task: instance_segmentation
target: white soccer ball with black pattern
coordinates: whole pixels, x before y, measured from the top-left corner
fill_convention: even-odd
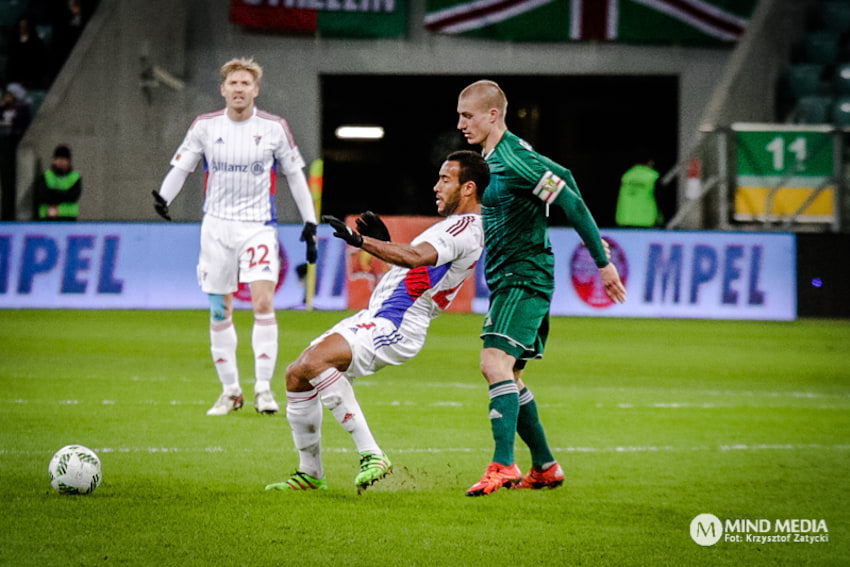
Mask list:
[[[68,445],[57,451],[52,458],[49,465],[49,471],[51,486],[62,494],[88,494],[94,491],[100,484],[102,480],[101,462],[96,453],[86,447],[79,445]]]

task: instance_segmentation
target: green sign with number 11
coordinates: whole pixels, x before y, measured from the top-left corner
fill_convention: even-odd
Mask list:
[[[795,177],[830,177],[833,173],[833,137],[831,133],[812,131],[772,131],[737,131],[737,172],[739,176],[778,176],[791,175]]]

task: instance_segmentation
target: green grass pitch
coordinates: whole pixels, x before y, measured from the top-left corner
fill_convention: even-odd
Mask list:
[[[525,377],[536,396],[549,439],[568,476],[564,487],[547,491],[500,491],[488,497],[466,498],[463,491],[479,478],[491,456],[486,387],[478,372],[480,316],[449,314],[435,320],[424,351],[413,362],[358,380],[354,385],[377,439],[395,462],[395,473],[359,496],[352,483],[359,461],[348,436],[325,411],[324,444],[329,492],[288,494],[264,492],[263,485],[285,479],[298,463],[284,415],[257,415],[252,408],[250,313],[236,313],[245,409],[220,419],[203,415],[220,391],[209,355],[206,311],[0,311],[0,384],[4,396],[0,420],[0,565],[316,565],[528,566],[585,565],[846,565],[850,554],[850,321],[745,322],[554,318],[545,360],[530,363]],[[817,519],[828,523],[828,543],[762,543],[722,541],[705,548],[690,539],[690,521],[702,512],[724,519]],[[63,496],[50,489],[46,467],[54,451],[73,442],[95,449],[103,461],[104,482],[92,496]],[[274,389],[283,403],[283,369],[309,341],[340,318],[341,312],[279,312],[281,347]],[[517,441],[517,459],[523,470],[530,466],[526,447]]]

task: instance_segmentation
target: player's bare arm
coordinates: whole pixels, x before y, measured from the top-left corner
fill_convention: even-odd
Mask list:
[[[334,236],[342,239],[352,246],[358,247],[386,262],[406,268],[413,268],[428,265],[435,265],[437,261],[437,250],[430,244],[426,242],[415,245],[395,243],[372,237],[363,235],[348,226],[341,220],[331,215],[323,215],[321,219],[335,229]]]
[[[424,242],[415,246],[384,241],[365,236],[361,248],[365,251],[386,262],[406,268],[414,268],[424,266],[432,266],[436,264],[438,257],[437,251],[430,243]]]

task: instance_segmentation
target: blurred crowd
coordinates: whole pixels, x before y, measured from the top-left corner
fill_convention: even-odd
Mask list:
[[[96,8],[99,0],[0,0],[0,220],[11,220],[15,219],[16,187],[16,153],[19,143],[36,114],[50,87],[73,50],[86,24]]]
[[[0,117],[0,134],[16,139],[22,136],[49,88],[73,49],[96,5],[98,0],[4,0],[0,5],[0,84],[2,88],[2,113]]]

